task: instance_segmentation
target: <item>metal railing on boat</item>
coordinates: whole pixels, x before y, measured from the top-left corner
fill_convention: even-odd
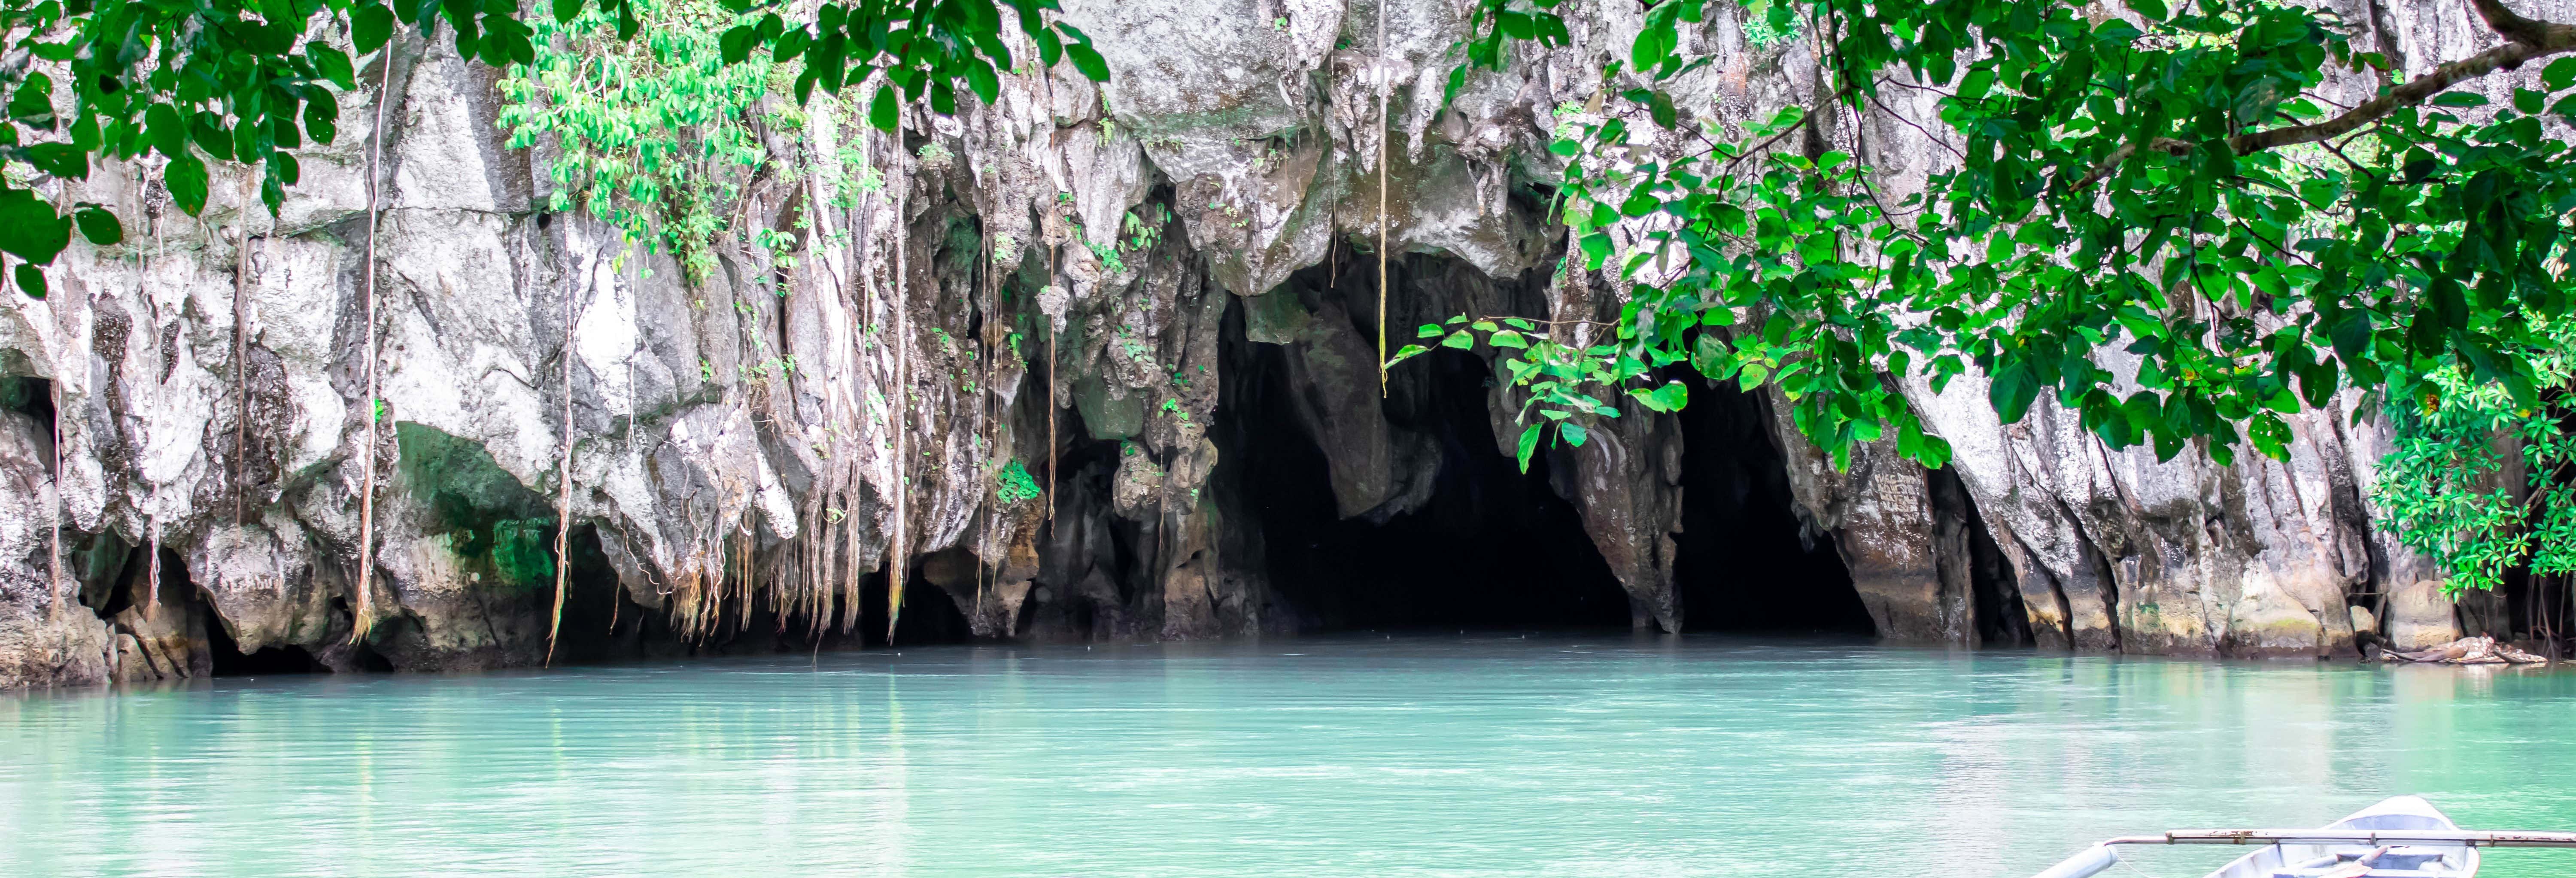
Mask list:
[[[2576,833],[2527,831],[2268,829],[2260,830],[2178,830],[2152,835],[2114,837],[2055,865],[2032,878],[2087,878],[2108,869],[2118,861],[2114,846],[2127,845],[2413,844],[2452,845],[2486,848],[2576,848]]]

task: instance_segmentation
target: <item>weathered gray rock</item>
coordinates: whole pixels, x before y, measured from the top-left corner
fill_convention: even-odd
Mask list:
[[[1557,265],[1565,243],[1545,218],[1552,126],[1605,89],[1599,58],[1623,56],[1643,12],[1634,4],[1569,2],[1574,44],[1556,52],[1517,46],[1506,70],[1477,72],[1444,109],[1448,51],[1466,24],[1449,0],[1067,0],[1065,15],[1097,39],[1115,77],[1007,76],[1000,99],[944,119],[913,110],[899,139],[865,127],[828,95],[809,105],[804,129],[764,131],[776,157],[816,172],[752,175],[704,278],[579,213],[547,213],[549,146],[508,150],[492,73],[435,42],[397,45],[374,250],[382,428],[365,448],[370,87],[344,98],[340,143],[303,152],[303,178],[277,217],[246,210],[240,177],[221,177],[202,217],[172,211],[150,165],[112,164],[62,195],[113,205],[136,231],[118,248],[76,247],[48,271],[56,296],[0,305],[0,374],[60,401],[0,414],[0,687],[200,676],[218,631],[243,651],[295,648],[334,668],[490,668],[545,660],[557,505],[569,505],[583,643],[684,643],[700,650],[879,629],[891,575],[919,582],[905,625],[950,612],[972,636],[1042,639],[1227,636],[1294,624],[1265,580],[1259,499],[1234,478],[1220,399],[1231,343],[1279,347],[1298,429],[1324,453],[1336,515],[1381,522],[1423,507],[1447,453],[1400,421],[1420,414],[1430,385],[1401,368],[1378,388],[1378,257],[1393,264],[1387,334],[1457,313],[1599,320],[1618,313],[1617,284]],[[1959,452],[1950,473],[1929,473],[1874,446],[1837,471],[1770,405],[1802,521],[1838,550],[1883,637],[1953,644],[2022,628],[2040,645],[2131,653],[2349,654],[2362,617],[2399,649],[2447,643],[2464,630],[2431,565],[2374,530],[2365,494],[2386,430],[2338,409],[2304,418],[2291,460],[2215,464],[2108,450],[2049,403],[2003,426],[1972,375],[1939,392],[1908,379],[1906,397]],[[1549,468],[1645,627],[1688,628],[1674,579],[1683,497],[1677,422],[1632,406],[1583,447],[1552,450]],[[1682,47],[1719,59],[1674,88],[1690,123],[1734,124],[1815,101],[1816,67],[1805,43],[1750,46],[1728,5]],[[1819,126],[1902,189],[1944,154],[1910,122],[1931,118],[1929,98],[1898,92],[1881,111]],[[2418,4],[2352,10],[2412,71],[2488,42],[2468,19]],[[373,586],[358,597],[359,487],[376,461]],[[1513,452],[1520,398],[1497,386],[1487,400],[1497,449]],[[1047,497],[1003,502],[995,475],[1015,460],[1052,487]],[[883,188],[835,199],[844,149],[882,173]],[[54,509],[66,544],[96,563],[48,584]],[[140,545],[165,549],[178,592],[152,593]],[[756,227],[794,237],[792,267],[745,243]],[[2532,10],[2566,20],[2566,0]]]

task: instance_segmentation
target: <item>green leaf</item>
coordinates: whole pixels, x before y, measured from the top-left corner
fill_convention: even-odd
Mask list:
[[[1992,67],[1979,67],[1970,71],[1959,87],[1957,94],[1961,100],[1974,101],[1982,99],[1995,83],[1996,75]]]
[[[110,246],[120,243],[123,239],[120,223],[112,213],[98,206],[84,206],[73,213],[74,220],[83,237],[96,246]]]
[[[1107,82],[1110,75],[1104,59],[1091,45],[1087,38],[1077,37],[1076,41],[1064,45],[1066,53],[1078,71],[1088,79],[1095,82]]]
[[[1521,472],[1528,473],[1533,453],[1537,447],[1543,424],[1531,424],[1520,435],[1517,448],[1517,460]]]
[[[1063,45],[1060,38],[1053,29],[1042,27],[1024,27],[1037,45],[1039,53],[1039,67],[1044,68],[1053,68],[1063,55]],[[1022,19],[1024,26],[1034,22],[1034,17]]]
[[[754,42],[757,37],[756,29],[751,25],[740,25],[726,31],[719,39],[720,57],[725,65],[741,64],[748,59]]]
[[[899,115],[896,97],[896,87],[890,83],[879,87],[871,102],[870,113],[871,124],[882,131],[891,132],[896,131],[899,123]]]
[[[6,252],[38,265],[47,264],[68,245],[71,224],[68,219],[58,215],[52,205],[39,199],[30,190],[0,188],[0,252]]]
[[[1387,361],[1386,365],[1390,367],[1420,354],[1427,352],[1428,348],[1419,344],[1408,344],[1399,349],[1393,357]]]
[[[1611,253],[1611,241],[1606,233],[1595,233],[1582,237],[1579,241],[1579,245],[1589,259],[1587,268],[1598,269],[1602,263]]]
[[[317,92],[314,98],[305,104],[303,114],[305,129],[316,144],[327,144],[336,139],[336,122],[338,109],[335,100],[326,92]]]
[[[797,57],[803,54],[811,43],[812,39],[810,33],[802,28],[784,32],[772,46],[772,62],[783,62]],[[809,64],[808,75],[820,75],[818,71]]]
[[[1588,432],[1582,425],[1570,422],[1566,422],[1559,425],[1560,436],[1571,445],[1578,447],[1582,446],[1588,438]]]
[[[2026,365],[2014,364],[2001,369],[1995,376],[1990,391],[1990,402],[2004,424],[2019,423],[2037,397],[2038,384]]]
[[[971,88],[977,98],[984,98],[984,103],[992,103],[1002,97],[1002,78],[992,72],[992,64],[984,64],[984,59],[966,59],[966,88]]]
[[[2170,17],[2170,12],[2162,0],[2127,0],[2127,5],[2150,22],[2162,22]]]
[[[69,143],[45,143],[26,148],[24,155],[27,162],[41,172],[60,179],[76,180],[85,179],[88,172],[88,151]]]
[[[1643,217],[1658,210],[1663,206],[1663,202],[1643,186],[1639,186],[1631,192],[1620,208],[1620,212],[1630,217]]]
[[[344,90],[352,90],[356,88],[353,66],[348,56],[336,48],[318,41],[305,44],[305,53],[311,60],[318,76]]]
[[[395,21],[395,15],[383,5],[371,5],[357,11],[351,18],[351,35],[353,46],[360,54],[372,53],[385,46],[390,38]]]
[[[2542,80],[2546,89],[2552,92],[2564,90],[2576,85],[2576,55],[2553,60],[2543,71]]]
[[[198,148],[215,157],[229,161],[232,157],[232,143],[228,132],[218,127],[212,113],[201,113],[189,122],[189,136]]]
[[[154,103],[145,110],[144,119],[148,142],[163,155],[175,158],[185,154],[189,135],[188,128],[174,107],[166,103]]]
[[[23,263],[14,267],[14,274],[17,284],[24,294],[33,299],[42,300],[46,298],[48,291],[45,279],[40,269],[33,265]]]
[[[7,114],[13,118],[30,121],[41,119],[48,121],[32,126],[41,129],[51,129],[53,112],[51,79],[40,72],[32,72],[7,103]]]
[[[1654,389],[1634,388],[1627,392],[1651,410],[1659,412],[1672,412],[1681,410],[1687,403],[1687,386],[1677,381],[1670,381]]]
[[[1442,347],[1461,349],[1472,349],[1473,341],[1467,331],[1461,330],[1451,333],[1440,342]]]
[[[181,156],[173,156],[164,170],[164,184],[176,203],[186,215],[197,216],[202,212],[207,198],[208,186],[207,170],[201,159],[183,152]]]
[[[2449,91],[2436,96],[2430,103],[2436,106],[2459,108],[2479,107],[2488,104],[2488,99],[2484,96],[2473,92],[2459,91]]]
[[[1491,334],[1488,339],[1488,343],[1497,348],[1507,348],[1526,349],[1528,344],[1524,336],[1519,332],[1512,330],[1500,330]]]
[[[1433,338],[1441,336],[1445,330],[1437,324],[1422,324],[1417,331],[1417,338]]]

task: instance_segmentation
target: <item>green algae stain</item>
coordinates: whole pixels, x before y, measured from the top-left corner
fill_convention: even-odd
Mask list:
[[[521,593],[552,582],[556,567],[550,547],[556,525],[551,504],[506,472],[480,443],[413,422],[395,423],[400,486],[429,509],[426,530],[449,546],[473,573],[481,574],[488,587]]]

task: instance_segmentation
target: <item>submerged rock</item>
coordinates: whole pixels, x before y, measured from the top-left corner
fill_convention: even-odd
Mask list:
[[[2428,649],[2404,652],[2382,649],[2379,654],[2382,661],[2465,665],[2484,664],[2546,664],[2550,659],[2498,642],[2488,635],[2464,638]]]

